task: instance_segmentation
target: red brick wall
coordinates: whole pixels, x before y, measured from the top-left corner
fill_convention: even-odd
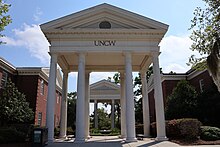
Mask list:
[[[1,67],[0,68],[0,85],[1,83],[1,82],[3,71],[7,73],[8,73],[8,79],[9,77],[12,81],[13,82],[15,83],[15,80],[13,79],[15,79],[13,74],[10,73],[5,70]],[[2,92],[2,88],[0,86],[0,95]]]
[[[177,80],[166,80],[162,82],[163,95],[164,103],[164,109],[166,106],[167,97],[171,94],[173,90],[176,86],[179,81]],[[148,92],[149,101],[150,117],[150,122],[155,122],[156,120],[155,107],[154,92],[154,88],[152,91],[151,90],[149,94]]]
[[[149,103],[150,119],[150,121],[151,123],[156,121],[155,108],[154,92],[154,91],[153,89],[152,91],[151,91],[148,93]]]
[[[48,89],[48,85],[46,81],[39,77],[38,78],[37,92],[36,103],[35,119],[35,123],[37,126],[38,122],[38,113],[40,112],[42,113],[42,117],[41,126],[46,126],[46,113],[47,97]],[[41,94],[41,83],[42,79],[44,82],[44,92],[45,93]]]
[[[201,92],[200,89],[200,85],[199,81],[202,79],[203,79],[204,85],[204,90],[210,89],[208,88],[214,83],[211,76],[209,74],[207,70],[206,71],[190,80],[189,81],[191,85],[195,87],[197,92]]]
[[[48,88],[48,84],[44,79],[44,93],[42,96],[41,91],[41,82],[43,79],[39,77],[38,80],[37,97],[36,104],[35,121],[36,126],[38,122],[38,113],[41,112],[42,112],[42,124],[40,125],[45,126],[46,124],[46,108],[47,102]],[[57,102],[57,98],[59,94],[60,96],[61,97],[61,96],[60,92],[56,91],[55,105],[54,120],[55,122],[54,123],[56,128],[59,124],[60,126],[60,112],[61,102],[61,98],[58,100],[58,104]]]

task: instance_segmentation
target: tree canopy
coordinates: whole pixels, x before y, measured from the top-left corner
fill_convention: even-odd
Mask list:
[[[190,37],[193,42],[191,49],[193,51],[198,51],[202,57],[197,57],[194,55],[191,56],[188,63],[194,67],[201,68],[205,68],[206,66],[206,60],[207,56],[211,53],[211,50],[215,42],[216,42],[217,36],[220,36],[220,1],[218,0],[203,0],[205,3],[205,8],[197,7],[194,11],[194,16],[192,20],[191,21],[191,25],[190,30],[192,30],[193,31]]]
[[[7,15],[7,13],[9,10],[10,5],[5,3],[1,0],[0,1],[0,37],[1,37],[5,36],[1,33],[5,28],[6,26],[12,22],[10,15]],[[0,41],[0,45],[1,44],[4,42]]]
[[[0,97],[0,124],[2,125],[16,123],[28,123],[33,120],[34,116],[34,112],[32,110],[29,106],[29,103],[27,102],[24,94],[18,91],[18,90],[14,83],[9,79],[7,82],[2,94]]]
[[[189,84],[186,80],[181,80],[183,81],[178,82],[177,86],[174,89],[171,95],[167,97],[167,102],[165,114],[166,114],[166,119],[174,119],[181,118],[194,117],[197,115],[193,112],[196,112],[197,104],[197,94],[195,88],[190,85]]]
[[[71,92],[67,94],[68,103],[67,112],[67,125],[68,127],[72,127],[73,130],[75,130],[76,114],[76,92]]]

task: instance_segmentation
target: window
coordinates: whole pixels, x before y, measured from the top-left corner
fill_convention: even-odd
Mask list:
[[[107,21],[103,21],[99,24],[99,28],[102,29],[110,29],[111,27],[111,23]]]
[[[1,85],[1,88],[4,88],[5,87],[7,82],[8,74],[7,72],[3,71],[2,76],[1,83],[0,87]]]
[[[37,125],[41,126],[42,124],[42,112],[39,112],[38,115],[38,121]]]
[[[44,95],[44,80],[41,80],[40,89],[41,96],[42,95]]]
[[[199,79],[200,91],[203,92],[204,90],[204,80],[202,78],[200,81]]]
[[[57,105],[59,102],[59,94],[57,97]]]

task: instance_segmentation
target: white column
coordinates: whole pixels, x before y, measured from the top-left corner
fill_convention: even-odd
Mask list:
[[[85,80],[85,138],[89,138],[90,137],[89,134],[89,124],[90,126],[89,121],[90,123],[89,114],[89,109],[90,95],[89,80],[90,72],[86,71]]]
[[[114,127],[115,120],[114,115],[115,111],[114,113],[115,109],[115,102],[113,98],[111,106],[111,129],[115,128]]]
[[[148,93],[146,75],[146,71],[142,71],[141,74],[142,90],[142,101],[143,111],[143,115],[144,131],[144,135],[145,137],[149,137],[150,135],[150,121],[149,106]]]
[[[81,53],[79,53],[78,60],[78,72],[77,89],[77,97],[76,114],[76,135],[75,142],[77,142],[81,143],[85,142],[85,108],[85,54]]]
[[[94,120],[95,128],[98,128],[98,122],[97,109],[97,100],[94,100]]]
[[[54,140],[54,112],[55,106],[56,90],[56,80],[57,64],[57,55],[55,54],[51,54],[50,69],[48,85],[48,90],[47,101],[46,118],[46,126],[48,129],[48,142],[53,142]]]
[[[68,103],[67,97],[67,93],[68,77],[68,71],[63,71],[63,79],[62,90],[62,94],[61,109],[61,115],[60,130],[60,138],[62,138],[66,137],[67,121],[67,101]]]
[[[125,69],[126,77],[125,75],[126,83],[126,130],[127,134],[126,138],[126,142],[132,142],[137,140],[135,136],[136,135],[135,130],[135,121],[134,104],[134,96],[133,91],[132,74],[132,59],[131,54],[130,52],[126,52],[125,55]]]
[[[158,54],[154,54],[153,57],[153,65],[154,83],[154,95],[155,101],[156,119],[157,132],[157,136],[156,140],[167,140],[165,129],[165,125],[164,108],[163,96],[162,89],[161,80],[159,64]]]
[[[125,116],[126,110],[125,91],[125,83],[124,76],[124,72],[120,72],[120,81],[121,97],[120,101],[121,111],[121,138],[126,138],[126,122],[125,118],[126,120],[126,114]]]

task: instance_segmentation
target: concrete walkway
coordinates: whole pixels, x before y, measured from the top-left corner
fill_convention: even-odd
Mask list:
[[[180,147],[180,145],[167,141],[160,142],[156,141],[153,139],[146,138],[143,140],[138,140],[137,142],[127,143],[125,142],[121,139],[116,136],[94,136],[85,143],[74,143],[74,139],[68,138],[70,139],[62,140],[57,139],[54,143],[50,144],[49,144],[45,147]],[[197,147],[213,147],[213,145],[204,145],[202,146],[194,146]],[[220,145],[215,145],[215,147],[220,147]],[[185,147],[189,147],[191,146],[187,146]]]

